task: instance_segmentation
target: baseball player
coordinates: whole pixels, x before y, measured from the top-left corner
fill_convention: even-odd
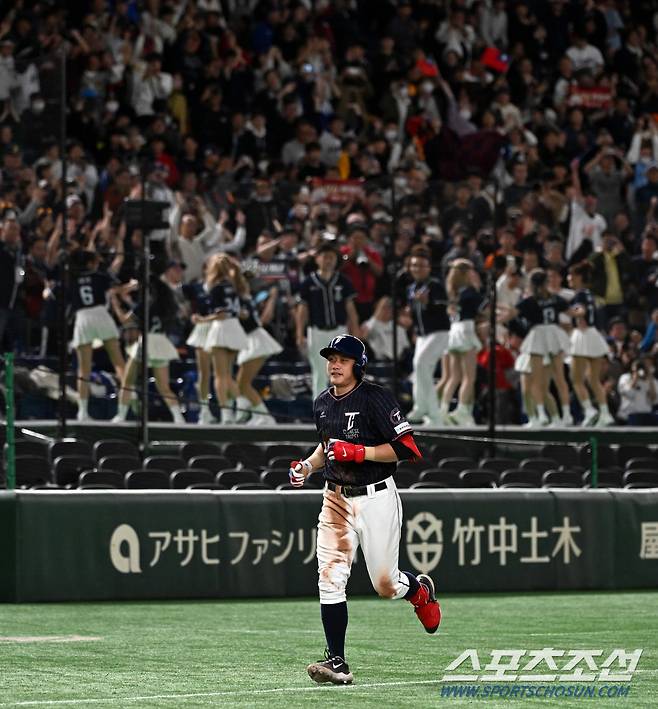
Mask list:
[[[338,253],[331,244],[325,243],[319,247],[315,255],[317,270],[305,279],[300,286],[295,316],[297,345],[301,352],[307,352],[311,369],[313,399],[328,386],[325,364],[319,354],[320,346],[346,330],[357,333],[359,325],[358,317],[354,301],[355,291],[350,281],[342,274],[337,271]]]
[[[398,560],[402,514],[401,502],[393,479],[397,461],[421,458],[410,427],[390,391],[362,379],[367,361],[364,344],[353,335],[338,335],[319,353],[327,360],[326,371],[331,385],[314,401],[314,418],[321,442],[307,459],[290,463],[290,479],[294,486],[301,488],[307,475],[314,470],[323,469],[326,482],[318,525],[317,550],[321,614],[327,645],[325,659],[308,665],[307,673],[317,683],[351,684],[353,676],[345,659],[344,643],[348,619],[346,597],[346,587],[357,546],[361,546],[371,581],[380,597],[409,600],[427,633],[435,633],[439,626],[441,614],[432,579],[424,573],[418,576],[398,570]]]
[[[415,328],[417,332],[414,352],[412,382],[414,403],[413,408],[407,415],[408,421],[421,423],[425,421],[433,426],[445,425],[445,419],[441,413],[434,383],[434,372],[439,361],[443,358],[441,384],[447,380],[448,358],[443,356],[447,353],[450,321],[447,311],[448,300],[443,284],[436,278],[431,276],[431,264],[429,252],[414,248],[409,264],[409,271],[414,280],[407,289],[407,303],[412,314]]]

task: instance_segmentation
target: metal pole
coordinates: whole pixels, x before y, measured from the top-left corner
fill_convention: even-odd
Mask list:
[[[150,319],[149,286],[150,276],[150,248],[149,231],[146,227],[145,209],[146,195],[146,181],[145,177],[146,165],[144,165],[142,172],[142,213],[143,235],[143,256],[141,289],[142,311],[143,315],[142,322],[141,353],[141,398],[140,435],[141,443],[140,447],[143,460],[148,456],[149,437],[148,428],[148,406],[149,402],[148,387],[149,380],[148,375],[148,334]]]
[[[63,439],[67,433],[66,408],[66,377],[68,365],[66,307],[66,303],[69,285],[69,265],[67,245],[67,165],[66,142],[66,56],[65,51],[62,47],[60,54],[60,151],[61,169],[62,231],[60,243],[63,247],[60,254],[59,265],[59,288],[57,292],[57,316],[59,377],[58,436]]]
[[[14,401],[14,354],[10,352],[5,354],[5,387],[6,409],[6,436],[7,450],[6,461],[7,469],[6,473],[7,489],[11,490],[15,489],[16,482],[15,459]]]
[[[591,459],[591,484],[592,488],[598,488],[598,438],[594,435],[590,437]]]
[[[496,325],[497,293],[496,282],[495,265],[492,265],[492,269],[489,273],[489,323],[489,348],[490,352],[488,366],[488,435],[491,440],[490,453],[492,457],[496,454],[495,436],[496,432]],[[497,176],[495,179],[493,221],[494,240],[496,239],[499,190],[499,180]]]
[[[393,257],[392,302],[392,313],[393,327],[392,331],[393,363],[392,382],[394,399],[398,400],[399,377],[398,376],[398,348],[397,325],[398,310],[397,297],[397,291],[398,281],[397,277],[398,267],[398,260],[394,250]],[[392,233],[391,235],[393,248],[395,250],[394,244],[397,234],[398,217],[395,184],[395,173],[391,178],[391,196],[392,218]]]

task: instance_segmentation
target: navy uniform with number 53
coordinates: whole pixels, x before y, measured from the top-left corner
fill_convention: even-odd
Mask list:
[[[378,594],[384,598],[409,600],[427,633],[435,633],[440,623],[440,609],[434,595],[434,585],[430,577],[399,571],[398,564],[402,516],[402,507],[393,477],[397,461],[420,458],[420,453],[413,439],[412,430],[391,393],[379,386],[362,379],[367,360],[364,343],[350,335],[338,335],[320,353],[327,361],[327,373],[331,386],[317,397],[314,403],[314,413],[320,444],[305,461],[292,461],[290,473],[292,485],[301,486],[306,476],[314,469],[323,469],[326,482],[318,523],[317,550],[321,613],[327,644],[325,659],[309,665],[308,674],[314,681],[348,685],[354,679],[345,660],[344,646],[347,623],[346,587],[356,549],[361,547],[371,581]]]

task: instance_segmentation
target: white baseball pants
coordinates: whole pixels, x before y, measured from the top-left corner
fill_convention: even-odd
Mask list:
[[[440,409],[435,388],[434,373],[437,364],[447,350],[448,344],[448,331],[438,331],[428,335],[418,336],[416,340],[413,361],[412,386],[414,404],[413,409],[421,415],[427,415],[436,422],[440,417]]]
[[[320,350],[328,345],[334,337],[347,333],[347,327],[343,326],[330,330],[323,330],[312,326],[307,328],[307,335],[308,357],[311,370],[312,388],[313,401],[328,385],[328,380],[326,370],[327,360],[320,355]]]
[[[393,478],[389,477],[385,480],[387,488],[374,492],[374,486],[369,486],[368,494],[348,499],[338,492],[325,488],[323,495],[323,505],[319,517],[317,540],[318,580],[320,604],[336,604],[346,601],[346,588],[356,550],[360,544],[372,585],[381,597],[392,599],[402,598],[409,591],[409,580],[398,568],[399,550],[402,520],[402,505]]]

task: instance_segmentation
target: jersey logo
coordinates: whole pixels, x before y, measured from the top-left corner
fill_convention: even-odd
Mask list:
[[[403,417],[399,408],[394,408],[390,413],[390,420],[394,425],[398,424],[402,421]]]
[[[347,427],[347,431],[351,430],[354,426],[355,418],[361,412],[345,412],[344,416],[348,417]]]
[[[326,418],[326,411],[322,411],[320,414],[319,418]]]

